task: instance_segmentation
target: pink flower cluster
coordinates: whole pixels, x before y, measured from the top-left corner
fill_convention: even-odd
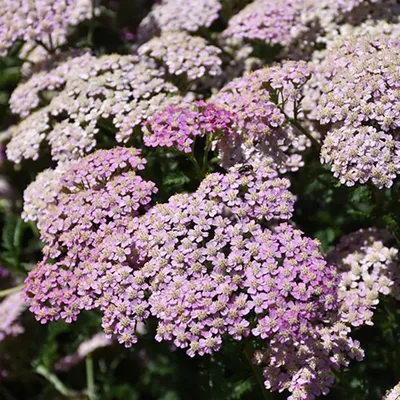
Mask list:
[[[398,249],[391,247],[386,243],[393,239],[389,232],[372,229],[362,230],[344,236],[336,247],[328,256],[329,261],[337,266],[340,272],[341,280],[339,288],[339,294],[341,301],[341,320],[349,323],[354,326],[358,326],[366,324],[371,325],[374,311],[379,301],[379,295],[391,295],[400,300],[400,268],[398,257]]]
[[[6,297],[0,304],[0,342],[4,340],[7,337],[12,336],[16,336],[24,332],[24,328],[21,323],[20,318],[21,314],[25,311],[26,307],[26,303],[23,299],[21,292],[16,292]]]
[[[143,127],[145,145],[151,147],[173,147],[180,151],[187,153],[192,153],[196,137],[210,136],[214,139],[221,140],[235,136],[235,125],[236,119],[232,113],[213,104],[207,104],[203,101],[198,101],[193,103],[179,106],[170,106],[152,116]]]
[[[310,144],[307,138],[289,123],[288,118],[298,117],[300,112],[300,104],[304,85],[311,78],[312,69],[304,62],[289,61],[279,65],[261,69],[239,78],[234,79],[212,98],[213,103],[225,108],[237,116],[238,126],[240,130],[239,140],[235,141],[223,151],[221,155],[223,165],[228,166],[240,162],[267,157],[271,158],[276,166],[283,172],[287,170],[297,170],[302,164],[301,154]]]
[[[131,253],[130,239],[126,219],[130,219],[147,210],[152,195],[156,190],[154,183],[144,180],[134,172],[144,168],[145,160],[141,158],[138,149],[116,148],[109,150],[100,150],[83,159],[68,170],[61,181],[62,188],[49,208],[47,217],[40,223],[41,237],[44,243],[44,259],[28,276],[25,287],[25,296],[30,302],[30,309],[42,323],[61,318],[69,322],[75,320],[82,309],[102,308],[103,304],[99,298],[110,294],[107,289],[117,278],[113,275],[116,268],[120,274],[124,264]]]

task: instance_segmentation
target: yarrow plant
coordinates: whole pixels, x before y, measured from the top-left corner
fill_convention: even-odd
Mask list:
[[[144,44],[138,49],[138,53],[142,58],[149,57],[166,66],[166,68],[169,74],[179,76],[186,75],[189,82],[204,77],[202,76],[214,77],[222,74],[221,65],[222,61],[219,57],[221,50],[214,46],[208,45],[206,41],[200,37],[192,36],[184,32],[169,32],[167,31],[160,36],[155,38]]]
[[[23,86],[34,87],[38,95],[44,89],[63,89],[53,96],[48,104],[29,115],[18,124],[9,129],[11,139],[7,148],[7,156],[12,162],[19,163],[24,159],[38,159],[41,145],[46,139],[50,146],[53,160],[62,162],[78,158],[92,151],[97,144],[96,135],[103,120],[110,120],[110,126],[105,129],[112,132],[119,143],[129,141],[135,127],[163,105],[179,101],[179,96],[175,99],[167,95],[177,94],[178,90],[174,85],[164,79],[165,73],[148,62],[140,62],[136,56],[109,55],[98,58],[85,55],[65,62],[68,64],[57,66],[55,70],[37,77],[33,75]],[[24,90],[17,90],[12,103],[17,103]],[[19,109],[23,116],[30,112],[32,105],[28,104],[24,109]],[[59,84],[48,87],[54,75]]]
[[[0,397],[51,400],[58,398],[117,399],[122,398],[216,398],[226,400],[265,399],[311,400],[327,395],[327,399],[380,397],[398,381],[400,314],[400,218],[399,71],[400,7],[397,0],[239,0],[27,1],[0,0],[0,147]],[[360,368],[352,361],[364,361]],[[132,366],[136,373],[126,375]]]
[[[237,14],[230,19],[228,27],[224,33],[225,36],[230,36],[241,39],[262,41],[271,46],[278,45],[285,46],[289,44],[292,39],[291,31],[298,20],[301,12],[304,6],[304,0],[287,0],[279,2],[272,0],[257,0],[252,2]]]

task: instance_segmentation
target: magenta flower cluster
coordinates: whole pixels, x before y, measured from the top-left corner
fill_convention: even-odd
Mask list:
[[[193,150],[194,143],[197,137],[209,136],[213,140],[228,140],[236,135],[235,124],[236,126],[236,118],[232,113],[211,103],[208,104],[203,101],[197,101],[189,104],[177,106],[170,106],[152,116],[143,127],[144,134],[143,139],[146,146],[153,147],[172,147],[180,151],[190,154]]]

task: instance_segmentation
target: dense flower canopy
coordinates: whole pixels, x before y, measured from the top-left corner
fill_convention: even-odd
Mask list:
[[[0,128],[0,252],[0,380],[28,382],[26,386],[44,388],[42,393],[24,397],[45,400],[57,398],[189,398],[185,386],[200,388],[193,398],[248,399],[278,391],[277,398],[312,400],[333,390],[332,398],[381,396],[396,383],[400,314],[396,301],[400,299],[400,179],[400,5],[398,0],[134,0],[124,1],[58,0],[0,1]],[[134,364],[136,373],[127,382],[119,374]],[[365,362],[361,368],[347,368],[353,360]],[[14,346],[24,357],[22,365],[13,354]],[[3,386],[14,394],[14,383]],[[397,391],[397,386],[386,397],[391,400]]]

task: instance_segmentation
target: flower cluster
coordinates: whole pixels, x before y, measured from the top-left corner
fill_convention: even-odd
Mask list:
[[[255,0],[230,19],[228,27],[223,35],[242,39],[262,41],[269,45],[280,45],[285,46],[289,44],[292,39],[291,31],[298,22],[299,17],[304,5],[304,0],[285,0],[279,2],[275,0]]]
[[[400,397],[400,383],[399,382],[394,388],[387,392],[383,400],[398,400]]]
[[[358,231],[343,237],[338,245],[328,256],[329,262],[334,263],[339,268],[341,279],[339,290],[341,301],[341,319],[355,326],[367,324],[372,325],[373,312],[379,302],[379,294],[391,295],[400,300],[400,272],[398,254],[398,250],[388,244],[392,238],[388,232],[374,229]]]
[[[74,52],[62,53],[44,61],[40,64],[35,66],[32,70],[30,75],[27,80],[19,84],[12,94],[9,101],[11,111],[23,118],[27,117],[35,109],[39,107],[41,102],[45,101],[44,95],[48,92],[57,91],[64,87],[70,75],[75,74],[78,69],[86,68],[96,59],[89,52],[73,51]]]
[[[357,182],[364,183],[370,181],[379,188],[392,186],[393,181],[400,172],[400,144],[398,134],[400,119],[400,111],[398,99],[400,90],[398,65],[400,61],[400,47],[387,36],[382,36],[346,37],[331,46],[320,70],[320,86],[322,93],[319,100],[316,116],[320,123],[333,125],[326,136],[321,153],[321,161],[331,165],[335,176],[347,185],[351,186]]]
[[[264,165],[254,169],[235,167],[226,174],[213,174],[204,179],[196,193],[175,195],[168,202],[152,208],[140,220],[133,239],[134,252],[144,264],[116,292],[123,293],[105,314],[106,329],[120,337],[119,342],[133,339],[120,331],[131,321],[131,326],[152,314],[158,321],[156,340],[169,341],[179,348],[185,349],[189,356],[208,354],[220,350],[224,337],[231,336],[235,341],[250,337],[269,349],[262,353],[262,361],[269,365],[265,369],[266,386],[274,390],[288,389],[294,397],[311,399],[331,384],[330,370],[347,364],[350,358],[362,358],[362,352],[357,344],[348,337],[349,329],[342,323],[337,322],[339,305],[337,296],[338,276],[336,268],[327,265],[318,249],[318,244],[284,221],[291,217],[294,198],[287,189],[289,181],[278,178],[274,170]]]
[[[196,32],[203,27],[208,28],[219,17],[219,13],[222,7],[219,0],[188,0],[183,2],[180,0],[164,0],[155,4],[150,12],[142,21],[139,26],[138,33],[140,41],[146,41],[151,37],[160,32],[184,31],[191,32]]]
[[[9,48],[13,45],[16,40],[21,40],[32,43],[42,43],[51,48],[65,43],[71,27],[78,25],[81,21],[91,18],[94,12],[91,0],[32,0],[28,1],[18,0],[2,0],[0,3],[0,56],[6,55]]]
[[[185,32],[167,32],[158,37],[154,38],[140,47],[138,51],[139,56],[143,59],[150,57],[165,66],[169,74],[178,76],[185,75],[189,81],[193,81],[203,77],[211,77],[220,75],[222,72],[221,67],[222,61],[219,57],[221,50],[214,46],[208,44],[206,40],[198,36],[192,36]]]
[[[197,137],[210,136],[211,140],[216,139],[224,140],[224,138],[231,138],[235,136],[235,118],[233,114],[226,110],[212,104],[207,104],[203,101],[198,101],[193,103],[181,106],[170,106],[152,116],[143,127],[144,136],[143,137],[145,145],[152,147],[175,147],[177,150],[189,153],[193,151],[194,142]]]
[[[23,312],[26,308],[26,304],[22,296],[22,292],[16,292],[6,297],[0,304],[0,342],[4,340],[7,336],[16,336],[24,332],[24,328],[20,322],[19,318]]]
[[[320,35],[319,40],[323,40],[323,34],[332,32],[346,22],[355,25],[359,24],[360,22],[369,18],[377,19],[381,18],[388,19],[393,16],[391,13],[396,2],[392,0],[340,0],[333,2],[329,0],[306,0],[301,15],[301,20],[305,26],[315,24],[320,27]]]
[[[139,62],[136,56],[109,55],[98,58],[84,55],[67,61],[67,66],[56,66],[56,71],[41,75],[38,81],[33,75],[23,86],[34,87],[33,108],[42,89],[46,87],[46,76],[62,85],[61,91],[53,93],[49,104],[31,114],[17,125],[10,128],[11,140],[7,147],[7,158],[18,164],[24,159],[38,159],[41,143],[46,139],[50,146],[53,160],[62,162],[81,157],[93,150],[97,143],[96,136],[99,130],[99,125],[113,134],[118,142],[126,142],[130,137],[134,128],[159,108],[179,101],[179,96],[168,96],[177,93],[178,89],[164,79],[165,72],[149,62]],[[30,105],[19,106],[19,110],[24,114],[30,111]],[[18,94],[14,100],[15,105],[22,94]],[[49,89],[58,89],[54,84]]]
[[[296,170],[303,165],[301,154],[310,144],[309,140],[289,123],[287,119],[299,117],[303,86],[311,78],[311,68],[304,62],[289,61],[284,64],[258,70],[242,77],[235,79],[229,83],[217,94],[213,97],[212,101],[230,111],[237,116],[238,126],[241,131],[240,139],[228,146],[221,156],[224,165],[229,165],[246,160],[262,157],[270,157],[281,171]]]
[[[319,396],[327,394],[334,381],[332,372],[349,365],[351,359],[362,361],[364,353],[360,347],[360,343],[349,336],[350,330],[344,323],[337,321],[330,324],[322,323],[309,331],[307,335],[301,342],[294,343],[290,340],[282,343],[272,339],[265,350],[259,350],[254,353],[253,363],[262,366],[265,379],[265,385],[269,390],[281,392],[286,389],[291,393],[287,400],[312,400]]]
[[[48,217],[49,206],[54,203],[57,196],[62,188],[61,179],[68,168],[68,164],[61,164],[55,169],[48,169],[38,174],[35,180],[24,190],[24,199],[22,217],[25,221],[36,221],[39,227],[42,225],[42,221],[45,221]]]
[[[127,218],[131,219],[146,210],[153,194],[157,190],[152,182],[144,180],[134,172],[144,168],[145,160],[140,157],[140,153],[137,149],[115,148],[111,150],[100,150],[82,159],[67,170],[61,181],[62,188],[49,208],[47,216],[40,225],[41,237],[45,245],[43,250],[44,259],[28,276],[25,287],[25,295],[30,301],[30,309],[42,323],[63,317],[68,323],[75,320],[81,309],[91,309],[102,304],[94,302],[102,295],[106,296],[107,289],[117,277],[113,276],[113,270],[118,267],[118,271],[122,274],[123,265],[130,253],[129,224],[125,225]]]

